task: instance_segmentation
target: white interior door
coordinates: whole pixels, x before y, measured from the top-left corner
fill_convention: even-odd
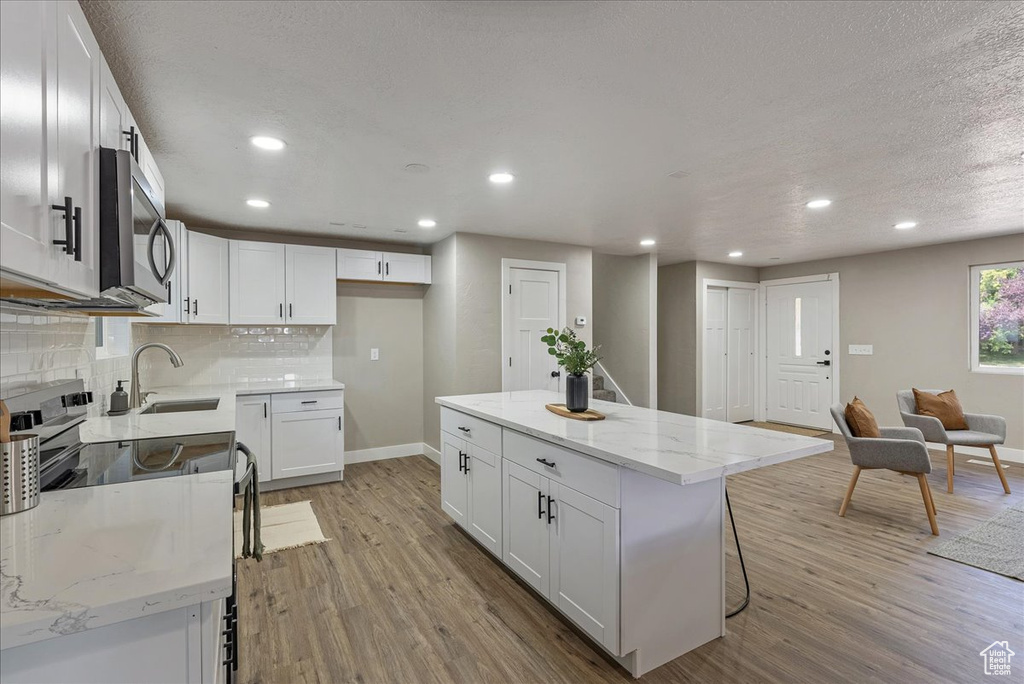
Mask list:
[[[727,388],[728,384],[727,357],[728,289],[720,287],[707,287],[705,303],[703,346],[703,362],[704,374],[702,386],[703,408],[703,418],[727,421]]]
[[[754,420],[755,343],[756,291],[752,289],[736,288],[729,288],[728,293],[727,376],[727,420],[732,423]]]
[[[767,403],[766,418],[770,421],[827,429],[831,427],[829,408],[832,396],[833,328],[832,283],[827,281],[767,286],[767,345]]]
[[[547,345],[540,340],[548,328],[560,329],[564,313],[560,311],[560,275],[558,271],[514,267],[509,269],[509,305],[505,307],[504,336],[504,347],[506,353],[503,389],[507,391],[535,389],[560,390],[560,377],[551,375],[558,369],[555,357],[549,354]]]

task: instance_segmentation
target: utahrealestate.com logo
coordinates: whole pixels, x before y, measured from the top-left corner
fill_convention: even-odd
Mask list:
[[[996,641],[981,651],[980,654],[984,659],[984,675],[1004,675],[1009,676],[1011,671],[1011,665],[1010,660],[1015,654],[1009,647],[1007,641]]]

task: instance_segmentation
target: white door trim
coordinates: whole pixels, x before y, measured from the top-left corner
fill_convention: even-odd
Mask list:
[[[553,271],[559,272],[559,329],[566,327],[567,296],[566,269],[566,263],[503,258],[501,258],[501,355],[500,359],[502,376],[502,391],[506,391],[509,381],[509,368],[508,363],[509,351],[506,342],[506,336],[508,321],[511,281],[511,269],[516,268]]]
[[[841,392],[840,386],[841,378],[840,301],[840,279],[838,271],[824,274],[819,274],[761,281],[758,293],[758,321],[762,319],[761,312],[766,312],[767,302],[767,288],[773,286],[828,281],[832,283],[832,396],[830,406],[840,402]],[[768,369],[767,360],[757,371],[759,380],[756,388],[758,400],[755,409],[755,421],[764,421],[766,417],[767,390],[766,375]],[[767,342],[766,338],[767,320],[765,324],[758,327],[759,345],[759,358],[767,354]],[[832,432],[838,432],[838,428],[833,423]]]
[[[763,420],[763,407],[764,401],[762,376],[761,351],[764,347],[762,306],[763,289],[761,283],[704,278],[701,285],[701,306],[699,315],[698,328],[701,339],[701,352],[698,361],[701,366],[701,384],[696,401],[696,409],[699,417],[703,417],[704,412],[703,391],[707,383],[706,368],[704,363],[707,301],[707,292],[709,287],[747,289],[755,291],[757,301],[754,319],[755,333],[754,395],[755,399],[755,420]]]

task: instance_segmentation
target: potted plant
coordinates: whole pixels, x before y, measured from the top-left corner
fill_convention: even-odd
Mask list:
[[[588,379],[586,375],[601,359],[597,354],[599,346],[589,349],[584,341],[579,340],[575,332],[567,327],[560,332],[551,328],[547,328],[547,334],[540,339],[549,346],[548,353],[556,357],[558,365],[566,370],[566,408],[572,412],[585,412],[589,404]]]

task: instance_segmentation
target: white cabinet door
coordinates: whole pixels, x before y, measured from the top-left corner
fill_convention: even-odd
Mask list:
[[[214,324],[227,324],[229,320],[229,257],[228,240],[200,233],[190,232],[188,250],[188,278],[191,309],[188,320],[191,323]]]
[[[336,271],[335,250],[331,248],[305,246],[287,245],[285,250],[286,262],[285,271],[286,275],[287,309],[285,313],[287,322],[294,324],[316,324],[335,325],[337,316],[336,291]]]
[[[370,281],[383,279],[383,256],[381,252],[338,248],[337,252],[337,270],[336,277],[340,280],[359,280]]]
[[[464,529],[468,528],[468,513],[469,509],[468,488],[468,478],[464,470],[466,454],[466,445],[465,441],[442,432],[441,475],[441,491],[442,509],[450,516]]]
[[[507,459],[502,459],[503,493],[503,557],[505,564],[542,595],[548,596],[550,579],[549,572],[549,522],[547,518],[547,499],[549,480]]]
[[[51,196],[52,204],[63,204],[69,196],[73,205],[80,210],[80,258],[69,254],[63,261],[57,282],[70,290],[90,297],[98,296],[99,279],[98,260],[98,155],[99,141],[100,51],[78,2],[63,1],[58,3],[57,32],[57,74],[56,95],[57,139],[46,144],[56,144],[58,176],[56,186]],[[61,212],[54,211],[50,216],[55,235],[63,232],[64,220]],[[79,239],[72,230],[74,242]]]
[[[500,558],[502,557],[501,456],[471,444],[466,446],[467,454],[465,465],[467,470],[469,499],[468,506],[468,531],[486,548]]]
[[[231,240],[229,244],[230,262],[229,268],[230,280],[230,324],[245,324],[260,325],[281,324],[285,323],[285,245],[279,244]]]
[[[0,159],[0,267],[45,283],[55,281],[55,269],[67,258],[61,248],[52,244],[55,235],[49,200],[49,182],[54,169],[48,163],[48,126],[47,105],[48,91],[54,84],[51,73],[55,59],[55,25],[53,3],[33,2],[0,2]],[[63,238],[63,225],[58,237]]]
[[[140,133],[138,139],[138,162],[151,187],[156,198],[162,207],[165,207],[165,197],[164,180],[150,149],[144,138]]]
[[[106,59],[101,58],[100,129],[100,144],[104,147],[121,150],[131,150],[130,134],[130,114],[110,70]]]
[[[563,485],[553,482],[550,485],[550,504],[554,516],[550,539],[550,600],[587,633],[614,653],[618,652],[619,598],[618,529],[618,510]]]
[[[271,470],[273,479],[342,471],[344,443],[343,436],[343,411],[338,410],[286,413],[274,413],[272,423],[272,465]]]
[[[383,257],[384,263],[384,269],[383,280],[391,282],[416,283],[424,283],[429,284],[431,280],[430,263],[430,255],[384,253]]]
[[[260,482],[272,479],[272,455],[270,405],[271,400],[269,395],[237,396],[236,403],[236,440],[243,443],[255,454]]]

